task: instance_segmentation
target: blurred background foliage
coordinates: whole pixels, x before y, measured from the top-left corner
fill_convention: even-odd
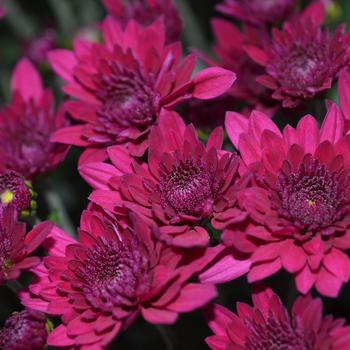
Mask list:
[[[33,53],[33,44],[42,45],[52,45],[52,47],[71,47],[73,38],[78,36],[98,40],[98,34],[96,27],[106,13],[100,0],[8,0],[4,2],[7,11],[6,17],[0,23],[0,100],[1,106],[9,100],[9,84],[12,68],[20,57],[24,55],[31,56],[34,61],[36,60],[47,85],[54,89],[58,104],[64,97],[60,92],[60,82],[53,74],[45,60]],[[80,153],[80,149],[73,149],[67,159],[55,172],[40,180],[36,185],[39,196],[39,215],[41,219],[50,218],[62,226],[66,220],[62,215],[62,205],[71,221],[74,227],[78,226],[81,212],[87,206],[90,189],[79,176],[77,169],[77,160]],[[140,320],[126,332],[121,334],[110,349],[129,349],[136,350],[153,349],[157,350],[168,349],[161,334],[166,334],[173,344],[171,349],[184,350],[207,349],[203,339],[210,334],[203,316],[203,311],[183,316],[175,326],[158,329]],[[218,0],[176,0],[185,23],[183,41],[185,50],[194,47],[212,55],[210,49],[213,39],[210,27],[210,18],[220,15],[213,10]],[[217,302],[233,308],[236,301],[250,302],[250,289],[244,277],[228,285],[220,287],[220,295]],[[292,280],[288,275],[281,273],[268,281],[289,308],[297,295]],[[350,286],[346,286],[337,300],[325,299],[325,313],[331,313],[337,317],[343,317],[350,321]],[[350,0],[339,0],[333,4],[328,13],[328,23],[332,28],[341,22],[347,23],[347,29],[350,30]],[[0,324],[14,311],[22,308],[12,292],[5,287],[0,287]],[[330,92],[329,97],[336,101],[336,88]],[[303,7],[309,2],[304,0]],[[286,122],[281,119],[281,126]]]

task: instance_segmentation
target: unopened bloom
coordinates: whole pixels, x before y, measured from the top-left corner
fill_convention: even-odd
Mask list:
[[[205,147],[200,141],[192,125],[186,127],[181,117],[174,112],[163,112],[159,119],[159,125],[151,131],[148,164],[139,164],[131,160],[119,146],[109,148],[108,152],[113,164],[97,163],[90,163],[80,168],[80,172],[83,176],[93,187],[97,188],[90,197],[93,202],[117,213],[122,212],[127,207],[159,226],[160,239],[168,244],[181,247],[208,246],[210,239],[208,227],[222,228],[223,223],[238,223],[244,220],[247,215],[237,207],[237,194],[245,182],[240,180],[238,172],[239,158],[236,154],[222,151],[223,132],[220,128],[214,129]]]
[[[338,350],[347,350],[350,346],[349,336],[350,326],[345,326],[345,319],[335,319],[330,314],[324,318],[322,300],[318,298],[314,300],[311,296],[299,297],[295,302],[291,313],[284,307],[278,295],[266,288],[253,294],[253,306],[242,303],[237,303],[237,314],[219,305],[215,305],[209,314],[209,326],[215,334],[205,340],[212,350],[232,349],[243,350]]]
[[[4,207],[9,205],[13,205],[18,213],[30,208],[31,204],[31,185],[19,174],[13,171],[7,171],[0,174],[0,206]]]
[[[45,347],[48,334],[48,324],[45,315],[40,312],[28,309],[22,311],[13,313],[6,321],[4,327],[0,328],[0,348],[4,350],[43,350]]]
[[[12,76],[12,97],[11,102],[0,110],[0,170],[13,170],[17,172],[27,179],[31,179],[40,175],[56,167],[64,158],[67,152],[67,146],[50,143],[50,137],[54,131],[66,125],[65,114],[63,108],[55,115],[53,96],[51,90],[44,90],[41,78],[31,63],[26,59],[22,59],[16,66]]]
[[[344,135],[344,119],[336,105],[331,105],[320,130],[313,116],[304,116],[295,129],[288,125],[281,133],[276,125],[266,116],[258,112],[253,112],[249,120],[236,113],[227,113],[226,126],[231,140],[240,152],[246,172],[256,174],[256,184],[240,194],[239,200],[252,219],[250,223],[238,230],[227,228],[222,236],[226,244],[235,246],[238,250],[251,254],[253,264],[247,278],[251,282],[261,280],[274,274],[282,268],[294,274],[298,290],[303,293],[308,293],[313,286],[323,295],[333,297],[337,296],[343,284],[350,280],[350,260],[347,254],[350,244],[350,135]]]
[[[252,25],[261,26],[268,24],[269,25],[275,25],[287,19],[292,14],[299,0],[225,0],[217,6],[217,10],[226,15],[247,23]]]
[[[130,19],[132,19],[144,26],[150,25],[153,22],[160,16],[164,16],[166,29],[166,42],[170,43],[178,41],[181,39],[182,29],[182,20],[179,12],[173,0],[130,0],[126,1],[120,0],[104,0],[104,3],[110,14],[125,27]]]
[[[51,28],[46,28],[40,36],[24,43],[23,48],[24,53],[30,60],[36,64],[40,64],[47,63],[47,56],[49,52],[55,48],[57,44],[56,40],[56,32]]]
[[[285,23],[282,30],[274,30],[272,42],[263,49],[252,46],[246,48],[251,58],[264,67],[267,72],[256,80],[267,88],[273,90],[272,97],[282,103],[283,107],[291,108],[296,106],[304,100],[312,99],[321,92],[331,88],[332,84],[337,78],[340,70],[349,65],[349,52],[350,36],[345,33],[345,25],[338,26],[333,36],[327,29],[321,28],[319,11],[315,6],[314,12],[310,10],[289,22]]]
[[[149,226],[135,215],[131,216],[132,226],[122,226],[113,216],[100,211],[85,211],[82,216],[79,234],[80,242],[76,241],[57,228],[52,231],[45,245],[50,255],[44,258],[43,264],[32,271],[38,275],[38,281],[29,287],[29,291],[21,293],[22,304],[52,315],[61,316],[62,322],[48,337],[48,345],[60,347],[70,347],[76,349],[85,349],[90,346],[96,349],[105,349],[121,330],[128,328],[140,314],[148,322],[154,324],[174,324],[180,313],[192,311],[205,305],[216,296],[216,288],[212,285],[199,282],[196,277],[201,272],[223,251],[220,246],[203,250],[194,250],[186,257],[164,246],[154,238]]]
[[[50,222],[44,222],[37,225],[28,233],[26,233],[26,224],[17,222],[17,212],[13,206],[4,207],[0,207],[0,284],[4,283],[7,280],[14,280],[18,278],[22,270],[27,270],[37,266],[40,262],[40,257],[30,256],[31,253],[35,251],[44,240],[53,226]]]
[[[165,31],[163,21],[159,19],[147,27],[143,27],[134,21],[130,20],[124,30],[112,17],[108,17],[102,24],[103,45],[84,41],[76,41],[74,52],[63,50],[55,50],[48,56],[54,69],[67,83],[63,89],[69,95],[78,99],[66,104],[68,111],[81,124],[59,130],[54,137],[54,141],[88,147],[89,156],[96,151],[99,156],[104,153],[105,147],[116,144],[126,145],[131,153],[136,156],[143,155],[148,146],[148,136],[152,125],[156,124],[161,110],[174,108],[178,103],[191,98],[208,99],[218,96],[230,88],[235,79],[235,74],[221,68],[207,68],[190,79],[195,65],[195,57],[191,55],[181,61],[181,47],[180,43],[165,44]]]

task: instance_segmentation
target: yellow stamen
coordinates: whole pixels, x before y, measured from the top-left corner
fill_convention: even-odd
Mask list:
[[[7,190],[1,194],[0,197],[2,203],[6,205],[10,203],[13,199],[14,197],[14,193],[9,190]]]
[[[307,202],[309,205],[310,206],[312,206],[316,204],[317,203],[313,200],[308,199]]]
[[[45,326],[47,333],[51,333],[54,328],[54,326],[52,322],[48,319],[47,320],[45,324]]]

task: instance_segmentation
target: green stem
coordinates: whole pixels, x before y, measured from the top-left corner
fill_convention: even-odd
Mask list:
[[[50,211],[57,211],[59,216],[59,220],[62,228],[65,232],[72,236],[72,237],[77,238],[76,231],[66,210],[62,200],[60,196],[54,191],[53,191],[49,189],[45,192],[45,197],[48,205],[50,209]]]
[[[156,327],[158,331],[162,338],[167,350],[175,350],[175,346],[173,343],[173,335],[170,327],[162,325],[156,325]]]

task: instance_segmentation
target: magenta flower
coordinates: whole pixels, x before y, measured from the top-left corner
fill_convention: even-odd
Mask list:
[[[350,130],[350,74],[347,70],[343,70],[339,75],[338,92],[340,105],[345,119],[345,130],[348,131]]]
[[[269,25],[275,25],[287,19],[293,12],[299,0],[225,0],[217,6],[217,10],[226,15],[247,23],[252,25],[261,26],[268,24]]]
[[[47,63],[47,57],[49,52],[54,49],[57,45],[56,39],[56,34],[55,30],[51,28],[47,28],[42,32],[40,36],[24,43],[23,46],[24,55],[30,59],[30,60],[36,64],[40,64]]]
[[[7,11],[6,10],[4,6],[2,5],[0,5],[0,18],[1,20],[4,16],[5,17]]]
[[[247,278],[251,282],[259,281],[274,274],[282,268],[294,274],[298,290],[303,293],[308,293],[313,286],[323,295],[333,297],[337,296],[342,285],[350,280],[350,260],[346,252],[350,247],[350,152],[350,137],[344,136],[344,120],[337,107],[332,104],[320,129],[318,129],[317,122],[312,116],[306,116],[300,120],[296,129],[287,126],[282,133],[269,118],[258,112],[253,112],[249,121],[244,117],[236,113],[228,113],[226,121],[227,131],[232,142],[239,149],[247,173],[256,172],[256,185],[244,191],[240,196],[241,205],[250,214],[251,222],[239,230],[227,228],[222,236],[224,242],[252,256],[252,267]]]
[[[266,69],[266,74],[259,77],[257,81],[273,91],[272,97],[282,102],[283,107],[294,108],[304,100],[312,99],[321,92],[331,88],[332,84],[337,78],[340,70],[349,65],[349,53],[350,35],[345,34],[345,26],[339,26],[332,37],[328,30],[321,28],[323,10],[323,6],[319,4],[308,9],[303,14],[289,22],[285,23],[282,30],[274,29],[272,43],[267,45],[262,49],[252,46],[245,48],[251,58]]]
[[[89,198],[97,204],[118,214],[128,208],[143,216],[146,221],[151,222],[159,226],[159,238],[168,244],[180,247],[206,247],[209,243],[210,237],[206,228],[210,224],[217,229],[221,229],[225,223],[238,223],[244,220],[247,215],[241,211],[237,205],[236,196],[239,190],[244,187],[245,181],[239,179],[238,169],[239,159],[237,155],[221,150],[223,139],[222,129],[218,128],[210,136],[206,146],[200,142],[193,126],[186,127],[180,116],[173,112],[164,111],[159,118],[159,125],[151,131],[148,164],[140,164],[131,160],[124,149],[118,146],[109,148],[108,152],[113,165],[102,163],[90,163],[80,167],[80,174],[96,189]]]
[[[31,204],[31,199],[30,184],[26,182],[24,178],[16,172],[12,171],[8,171],[0,174],[0,206],[4,207],[10,205],[14,206],[18,214],[19,213],[30,208]]]
[[[26,225],[23,223],[17,223],[17,213],[13,206],[9,206],[5,208],[0,208],[0,284],[4,283],[7,280],[16,280],[19,276],[22,270],[27,270],[37,266],[40,262],[40,258],[29,255],[35,251],[44,240],[48,234],[52,227],[51,223],[47,221],[36,225],[30,232],[26,234]]]
[[[150,25],[153,22],[159,17],[163,15],[166,20],[165,22],[166,38],[166,42],[169,43],[180,41],[182,32],[182,20],[179,12],[173,0],[135,0],[126,2],[122,0],[104,0],[103,2],[111,15],[126,28],[128,21],[132,19],[144,26]]]
[[[75,42],[75,51],[59,50],[53,51],[49,56],[50,61],[57,74],[67,81],[67,85],[63,88],[67,94],[78,99],[67,103],[67,109],[80,124],[59,130],[54,137],[54,141],[82,146],[89,148],[89,156],[97,150],[97,158],[104,154],[104,147],[116,144],[125,144],[133,155],[141,156],[148,147],[148,137],[151,126],[157,123],[158,116],[162,108],[171,109],[183,100],[191,98],[208,99],[218,96],[230,88],[235,79],[235,74],[221,68],[209,68],[199,72],[191,81],[191,75],[195,65],[195,59],[193,55],[180,62],[181,50],[179,43],[165,45],[165,31],[163,21],[159,19],[147,27],[142,27],[134,21],[129,21],[124,31],[115,20],[109,17],[102,23],[102,33],[104,37],[104,45],[81,41]]]
[[[13,313],[6,321],[4,327],[0,328],[0,348],[4,350],[41,350],[45,348],[47,336],[48,336],[48,324],[45,317],[42,313],[33,310],[27,309],[20,312]]]
[[[230,349],[235,350],[280,350],[284,349],[297,350],[344,350],[349,348],[350,344],[349,333],[350,327],[345,325],[345,319],[334,319],[331,315],[323,317],[323,307],[321,299],[314,299],[310,296],[299,297],[294,304],[291,315],[283,305],[278,295],[268,288],[253,294],[253,307],[244,303],[237,303],[237,314],[219,305],[215,305],[209,317],[209,326],[215,334],[205,340],[212,350]]]
[[[102,212],[85,211],[82,216],[79,234],[80,242],[76,241],[57,228],[50,235],[46,245],[49,255],[34,271],[38,276],[38,281],[29,287],[29,291],[21,293],[22,303],[28,307],[53,315],[60,316],[63,323],[48,336],[48,345],[78,349],[94,348],[98,349],[106,348],[119,332],[130,326],[140,314],[150,324],[174,324],[180,313],[192,311],[205,305],[217,295],[214,285],[199,282],[196,278],[199,273],[202,281],[214,281],[216,277],[211,275],[220,273],[217,265],[209,266],[223,251],[223,247],[219,246],[214,248],[192,250],[190,255],[182,255],[179,250],[174,250],[164,247],[160,242],[155,240],[149,226],[136,215],[131,214],[132,226],[122,227],[113,217]]]
[[[203,60],[211,66],[219,65],[226,69],[236,72],[238,78],[231,88],[228,93],[233,97],[251,105],[260,110],[265,111],[274,110],[276,107],[276,101],[272,99],[269,89],[261,85],[256,83],[256,79],[265,72],[264,68],[249,57],[245,50],[245,45],[250,45],[261,46],[270,39],[267,30],[245,27],[243,33],[233,24],[226,20],[217,18],[212,20],[212,28],[216,41],[214,50],[218,58],[218,63],[212,61],[204,56]],[[234,36],[235,40],[231,40]]]
[[[7,169],[16,171],[27,179],[31,179],[48,171],[56,167],[64,158],[68,150],[67,146],[50,143],[50,137],[55,130],[66,125],[65,114],[62,107],[56,115],[53,110],[54,106],[53,96],[50,90],[44,90],[41,78],[31,63],[26,59],[22,59],[16,66],[12,76],[12,99],[9,105],[3,107],[0,111],[0,171]]]

